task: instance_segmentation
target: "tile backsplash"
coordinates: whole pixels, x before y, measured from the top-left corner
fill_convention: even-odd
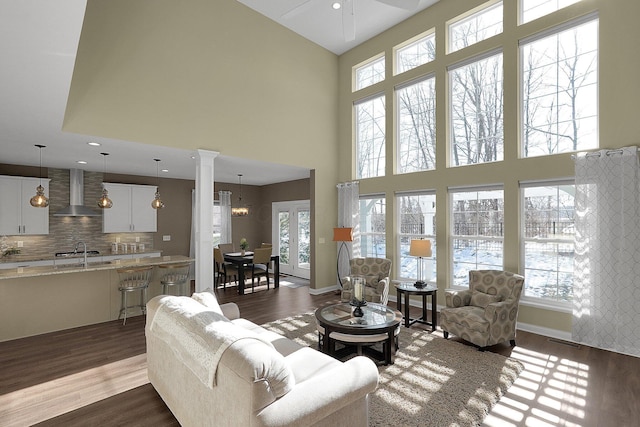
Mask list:
[[[111,243],[118,239],[122,243],[135,243],[136,239],[145,245],[145,251],[148,252],[153,249],[153,239],[154,233],[102,233],[102,215],[93,217],[57,217],[52,214],[69,205],[69,170],[49,168],[47,173],[50,180],[49,189],[49,235],[23,235],[7,236],[3,240],[10,245],[17,246],[20,240],[23,246],[19,255],[11,257],[17,259],[40,259],[53,258],[56,252],[74,251],[75,242],[82,241],[87,244],[87,250],[96,250],[103,254],[111,254]],[[84,205],[93,208],[98,212],[97,201],[101,197],[103,173],[84,171]]]

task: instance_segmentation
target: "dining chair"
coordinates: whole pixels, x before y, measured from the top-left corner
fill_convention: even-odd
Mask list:
[[[262,242],[261,244],[261,248],[272,248],[272,243],[270,243]]]
[[[221,279],[223,284],[223,289],[226,289],[226,285],[229,280],[229,283],[232,276],[237,285],[238,279],[238,268],[230,263],[224,261],[224,256],[220,248],[214,248],[215,277],[214,288],[218,287]]]
[[[267,283],[267,289],[269,289],[269,267],[271,263],[272,249],[271,247],[265,247],[261,248],[256,248],[254,251],[253,259],[251,267],[251,275],[252,293],[255,285],[255,278],[258,278],[258,287],[260,284],[260,277],[265,276]]]
[[[234,244],[232,243],[221,243],[217,245],[221,251],[223,255],[229,253],[235,252]]]

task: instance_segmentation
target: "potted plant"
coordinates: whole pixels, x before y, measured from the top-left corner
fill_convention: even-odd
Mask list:
[[[241,254],[243,257],[245,254],[245,252],[249,246],[247,241],[246,238],[241,238],[240,242]]]

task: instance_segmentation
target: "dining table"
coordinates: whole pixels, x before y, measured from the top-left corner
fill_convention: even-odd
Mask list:
[[[244,295],[245,285],[245,268],[249,267],[253,262],[253,251],[245,251],[244,255],[240,252],[223,253],[224,260],[236,266],[238,270],[238,292],[240,295]],[[271,260],[274,264],[273,274],[274,276],[274,287],[279,289],[279,255],[272,255]]]

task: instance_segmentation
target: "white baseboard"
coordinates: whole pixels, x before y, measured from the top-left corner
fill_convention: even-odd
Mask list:
[[[340,289],[341,288],[337,285],[333,285],[335,286],[324,287],[320,289],[314,289],[310,287],[309,288],[309,293],[312,295],[320,295],[334,292]]]

